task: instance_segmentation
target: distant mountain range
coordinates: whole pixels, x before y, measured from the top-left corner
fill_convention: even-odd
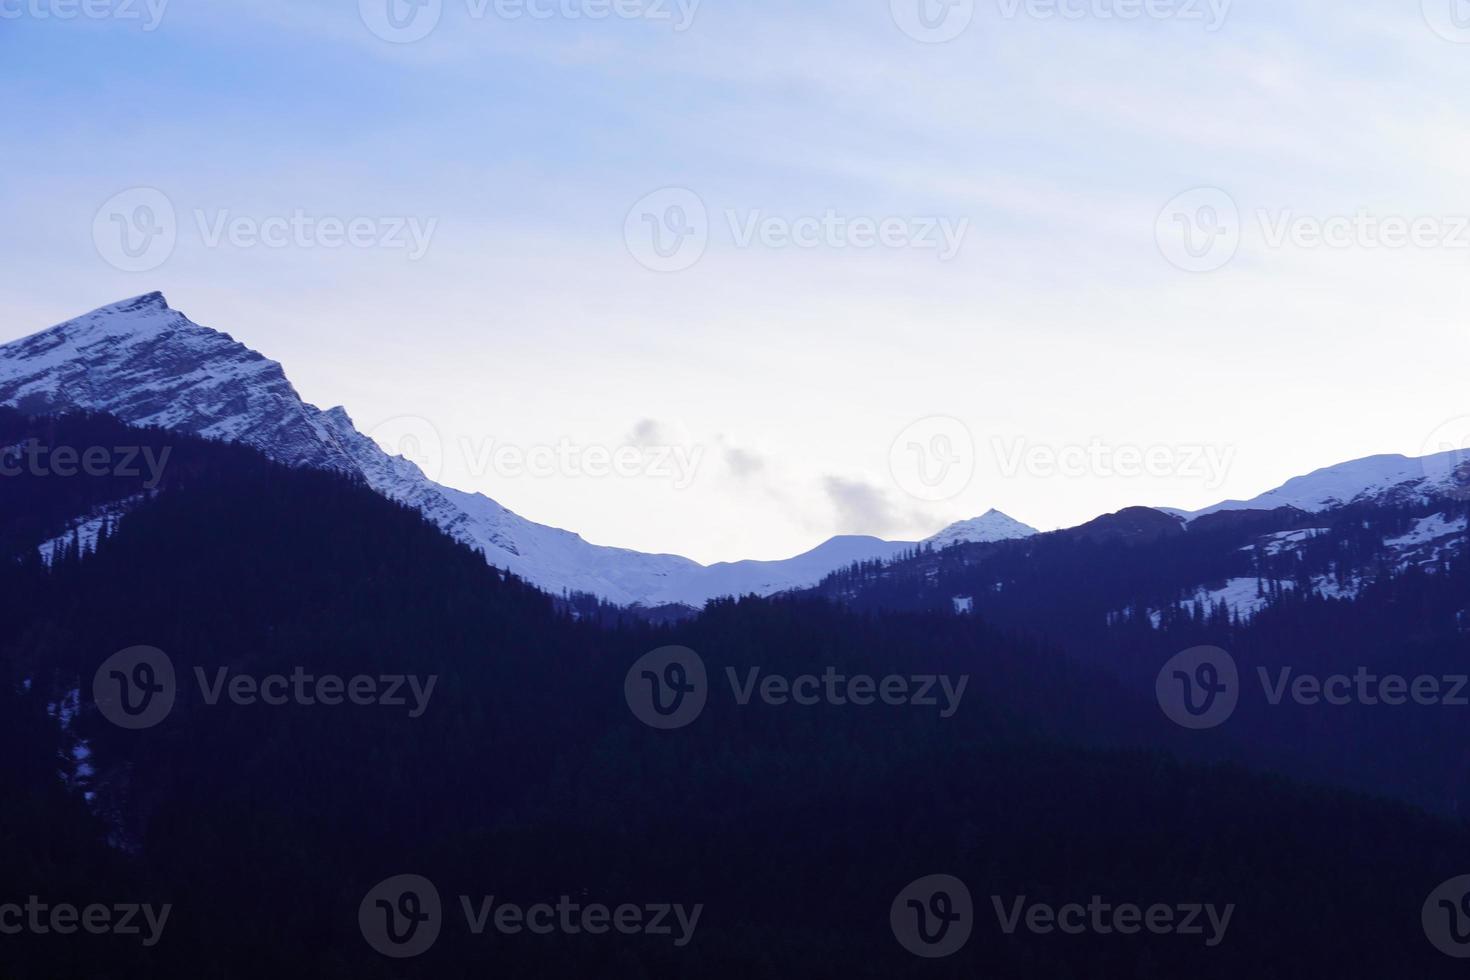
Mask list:
[[[154,292],[110,305],[0,347],[0,404],[40,414],[78,408],[105,412],[131,424],[173,428],[206,437],[243,442],[287,464],[332,468],[359,475],[381,495],[414,507],[454,538],[484,553],[486,560],[554,593],[586,593],[623,605],[699,604],[720,595],[768,594],[812,586],[831,572],[857,561],[890,559],[922,543],[938,547],[1026,538],[1038,531],[997,511],[951,525],[924,542],[890,541],[864,536],[838,536],[803,554],[781,561],[743,561],[706,566],[684,557],[593,545],[574,533],[528,521],[481,494],[465,492],[433,482],[413,461],[386,453],[372,439],[358,431],[342,406],[323,411],[301,399],[281,366],[222,332],[195,324]],[[1470,456],[1453,450],[1431,457],[1374,456],[1301,476],[1252,500],[1228,500],[1196,512],[1158,509],[1185,522],[1229,510],[1271,510],[1286,506],[1309,512],[1367,499],[1405,501],[1440,496],[1470,497]],[[97,515],[76,515],[80,524]]]
[[[221,332],[193,323],[156,292],[108,305],[0,348],[0,404],[36,413],[83,409],[105,412],[131,424],[158,426],[249,445],[287,464],[332,468],[359,475],[383,496],[413,506],[454,538],[482,552],[488,561],[554,593],[587,593],[623,605],[701,604],[709,598],[731,594],[766,594],[813,585],[829,572],[855,561],[890,558],[917,544],[859,536],[838,536],[803,554],[781,561],[745,561],[705,566],[688,558],[593,545],[574,533],[525,520],[488,497],[436,484],[411,460],[384,452],[372,439],[358,431],[343,407],[322,410],[302,400],[280,365]],[[949,527],[930,540],[939,545],[1009,539],[1036,533],[1034,529],[995,512]],[[81,524],[97,515],[77,515]]]

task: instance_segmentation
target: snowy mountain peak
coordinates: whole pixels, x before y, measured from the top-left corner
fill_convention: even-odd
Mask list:
[[[205,437],[245,442],[284,462],[352,470],[356,468],[322,423],[319,411],[303,402],[279,365],[218,331],[196,324],[169,306],[160,292],[113,303],[0,348],[0,402],[37,414],[81,408],[109,413],[132,424],[177,429]]]
[[[99,308],[93,314],[110,313],[130,313],[146,311],[171,312],[171,310],[162,292],[154,291]],[[181,319],[183,314],[178,314]]]
[[[953,524],[923,542],[941,548],[963,543],[989,542],[1027,538],[1039,534],[1037,530],[995,509],[991,509],[981,516]]]

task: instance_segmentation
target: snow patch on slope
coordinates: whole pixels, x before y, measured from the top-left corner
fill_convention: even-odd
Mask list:
[[[1446,514],[1440,513],[1418,519],[1413,528],[1404,535],[1386,540],[1384,544],[1397,549],[1412,548],[1437,542],[1450,536],[1464,534],[1467,529],[1467,518],[1463,516],[1453,519],[1448,518]]]
[[[79,548],[82,555],[94,552],[103,529],[111,522],[115,524],[119,518],[148,498],[148,494],[140,494],[104,506],[76,521],[63,533],[39,545],[37,550],[44,564],[51,565],[60,554],[71,548]]]

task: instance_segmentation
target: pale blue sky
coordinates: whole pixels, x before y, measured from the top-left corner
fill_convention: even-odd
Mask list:
[[[676,1],[623,0],[639,18],[475,17],[477,0],[443,0],[435,29],[416,43],[391,44],[369,30],[377,0],[211,2],[171,0],[152,30],[145,0],[90,0],[107,16],[63,18],[69,0],[0,0],[0,168],[1,342],[121,297],[162,288],[176,307],[281,361],[308,401],[345,406],[365,432],[402,415],[424,419],[444,448],[442,478],[595,541],[710,560],[784,557],[845,531],[913,538],[994,507],[1046,529],[1135,503],[1195,506],[1254,494],[1319,465],[1379,452],[1418,454],[1470,411],[1464,378],[1470,286],[1469,120],[1470,18],[1454,19],[1459,0],[1155,2],[1166,17],[1115,18],[1131,0],[1062,0],[1071,17],[1045,17],[1046,0],[976,0],[969,26],[947,43],[922,43],[904,32],[917,0],[700,3],[683,31]],[[486,464],[490,442],[523,448],[671,443],[702,454],[693,478],[513,474]],[[974,443],[974,478],[940,501],[891,468],[889,451],[902,431],[930,415],[959,419]],[[844,222],[893,219],[919,239],[930,222],[964,232],[957,254],[821,236],[811,249],[742,234],[763,219],[821,221],[829,212]],[[1183,191],[1218,187],[1239,210],[1234,260],[1194,274],[1165,207]],[[635,202],[666,187],[688,189],[708,216],[708,248],[687,269],[651,271],[649,241],[626,240],[645,212],[669,218],[667,194],[631,215]],[[107,202],[135,211],[134,188],[156,188],[174,209],[177,239],[166,259],[129,272],[109,263]],[[296,215],[372,222],[371,245],[330,248],[293,233],[281,248],[210,236],[223,220],[242,219],[248,230]],[[1351,232],[1343,248],[1272,240],[1289,217],[1320,226],[1356,215],[1424,220],[1425,245],[1386,249],[1374,230]],[[1092,461],[1167,449],[1169,472],[1128,478]],[[381,242],[400,221],[428,232],[422,255]],[[1089,457],[1076,475],[1048,471],[1047,451]],[[596,10],[597,0],[547,0],[538,9]]]

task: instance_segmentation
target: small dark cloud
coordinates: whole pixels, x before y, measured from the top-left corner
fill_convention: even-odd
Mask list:
[[[636,423],[627,438],[627,444],[642,448],[671,445],[673,444],[664,425],[655,419],[642,419]]]
[[[735,447],[727,447],[724,451],[725,462],[734,476],[740,479],[744,479],[763,471],[765,467],[765,459],[754,452]]]
[[[824,480],[824,489],[837,511],[838,524],[843,533],[865,534],[882,536],[910,527],[912,523],[912,515],[902,514],[883,489],[861,480],[828,475]]]

